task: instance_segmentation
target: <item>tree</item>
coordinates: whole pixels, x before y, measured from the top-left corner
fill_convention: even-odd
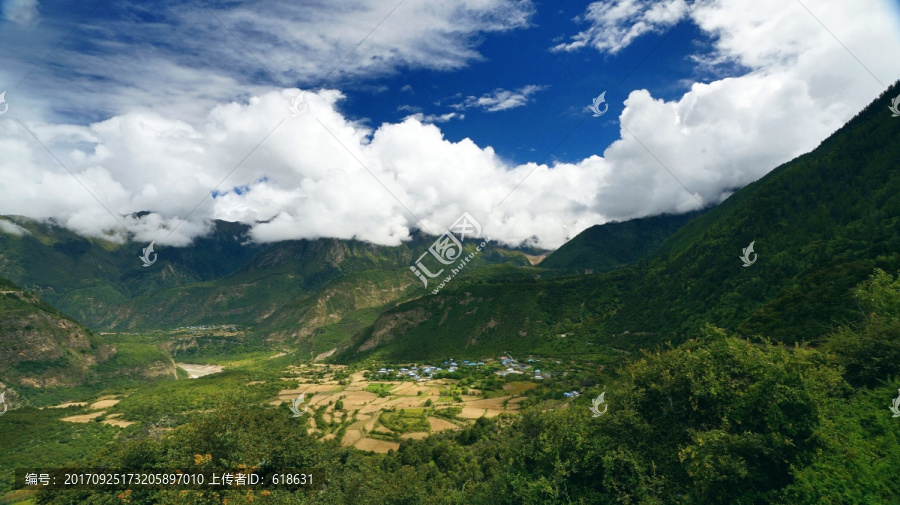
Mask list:
[[[900,275],[896,278],[877,268],[872,276],[854,290],[854,295],[864,313],[863,321],[856,327],[843,326],[826,341],[825,349],[835,354],[840,364],[844,366],[846,379],[855,386],[874,387],[882,381],[900,376]]]

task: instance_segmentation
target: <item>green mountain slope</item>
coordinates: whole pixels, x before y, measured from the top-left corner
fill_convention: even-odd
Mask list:
[[[292,418],[284,405],[273,406],[269,400],[283,385],[279,365],[238,369],[201,380],[164,383],[136,391],[112,409],[130,419],[173,415],[190,408],[173,429],[160,430],[152,423],[142,436],[123,431],[109,448],[96,443],[97,451],[80,466],[160,468],[208,465],[219,460],[271,474],[285,468],[317,468],[325,490],[285,496],[321,503],[519,504],[617,503],[700,504],[890,504],[900,499],[896,468],[900,463],[900,426],[888,409],[897,384],[877,381],[868,388],[858,385],[867,378],[897,377],[900,360],[886,359],[871,369],[872,337],[895,359],[899,353],[900,281],[880,272],[857,290],[856,297],[868,315],[861,328],[844,328],[829,353],[806,347],[754,343],[710,326],[681,345],[620,359],[616,366],[569,369],[528,390],[515,413],[464,420],[453,407],[430,411],[459,426],[421,439],[409,437],[382,455],[322,439],[326,429],[342,440],[343,425],[362,423],[335,403],[328,423],[324,412],[332,403],[319,399],[315,414]],[[118,488],[98,491],[42,490],[35,498],[40,504],[115,503],[126,498],[151,503],[205,503],[206,491],[140,490],[129,495]],[[0,442],[20,452],[5,451],[7,467],[29,460],[34,451],[23,439],[38,439],[40,451],[61,439],[44,416],[23,412],[3,421],[14,430],[0,430]],[[354,375],[360,368],[329,370],[311,366],[305,383],[335,390],[331,377]],[[423,409],[393,409],[371,433],[407,426],[405,422],[388,425],[387,419],[416,419]],[[244,489],[222,491],[208,502],[248,503],[253,496]],[[255,500],[264,503],[281,490],[257,494]],[[448,382],[441,382],[439,395],[427,400],[440,403]],[[464,374],[458,385],[473,384],[468,374]],[[208,393],[235,390],[233,397]],[[573,398],[561,394],[574,389],[581,393]],[[515,378],[507,386],[527,384]],[[11,485],[0,479],[0,492]],[[486,386],[498,379],[474,382]]]
[[[375,357],[391,362],[415,361],[453,356],[480,358],[506,353],[569,356],[585,359],[601,359],[609,353],[602,347],[606,315],[614,314],[619,305],[618,296],[625,288],[630,277],[621,271],[605,274],[603,283],[597,283],[597,276],[584,276],[561,279],[524,278],[516,275],[517,281],[491,282],[474,275],[435,295],[430,294],[398,305],[383,312],[376,322],[356,335],[351,345],[335,355],[335,361],[344,362]]]
[[[786,342],[801,340],[815,341],[835,326],[858,318],[859,312],[849,293],[851,288],[868,277],[876,267],[892,272],[900,268],[900,122],[887,111],[888,97],[900,92],[896,84],[813,151],[779,167],[756,182],[740,190],[721,205],[688,224],[660,248],[653,259],[636,271],[634,282],[623,298],[623,308],[610,323],[613,330],[674,331],[679,337],[706,321],[746,334],[764,335]],[[754,264],[746,268],[738,257],[752,241],[759,257]]]
[[[663,242],[688,222],[702,213],[702,210],[688,213],[676,215],[662,215],[592,226],[582,232],[545,258],[539,265],[543,268],[601,272],[630,264],[649,255]]]
[[[36,289],[56,306],[97,329],[121,331],[169,329],[185,326],[236,324],[256,336],[302,344],[301,352],[313,356],[329,351],[372,322],[383,307],[423,294],[423,286],[408,268],[432,243],[435,238],[418,233],[411,241],[394,247],[378,246],[359,241],[332,239],[300,240],[266,244],[247,244],[247,226],[217,221],[211,234],[185,248],[157,247],[158,261],[146,269],[138,258],[142,244],[119,244],[82,238],[58,226],[16,217],[8,218],[29,232],[21,235],[0,233],[0,267],[21,282]],[[524,253],[489,245],[472,260],[468,267],[473,273],[490,264],[529,265]],[[465,244],[466,254],[474,251],[474,244]]]
[[[478,285],[477,297],[488,305],[461,311],[457,308],[476,287],[466,279],[436,296],[413,300],[384,313],[375,324],[358,335],[354,346],[339,354],[336,359],[354,359],[376,352],[402,357],[440,357],[446,342],[461,343],[474,332],[499,342],[496,346],[479,337],[478,345],[486,349],[521,343],[520,350],[528,351],[535,337],[546,343],[561,335],[595,344],[637,347],[668,341],[680,341],[707,322],[743,334],[757,334],[786,342],[818,340],[836,326],[859,319],[859,312],[849,290],[870,275],[876,267],[891,272],[900,269],[900,140],[900,122],[887,111],[890,97],[900,92],[896,84],[813,151],[783,165],[739,191],[717,207],[687,223],[648,258],[632,266],[598,275],[583,275],[564,280],[517,281]],[[745,268],[739,257],[750,242],[755,242],[756,262]],[[493,300],[505,300],[494,308]]]
[[[169,328],[177,326],[227,323],[255,327],[256,333],[302,341],[324,326],[340,323],[344,316],[358,310],[378,308],[386,304],[418,295],[423,287],[409,269],[413,259],[431,244],[432,237],[418,237],[409,243],[394,247],[378,246],[354,240],[325,239],[288,241],[270,245],[233,274],[218,279],[151,291],[96,311],[93,321],[101,327],[120,330],[131,329]],[[527,264],[526,256],[490,247],[473,262],[473,269],[496,262],[509,262],[522,265]],[[315,346],[309,350],[316,353],[328,350]]]
[[[20,235],[0,232],[0,273],[24,288],[36,293],[59,309],[97,328],[103,321],[96,315],[106,308],[147,292],[224,277],[234,272],[262,250],[262,246],[246,242],[247,225],[217,221],[208,236],[196,239],[190,247],[179,248],[156,245],[157,261],[152,268],[143,268],[139,257],[145,244],[128,242],[119,244],[99,239],[88,239],[52,222],[41,222],[18,216],[5,216],[0,218],[13,223],[26,231]]]
[[[75,385],[85,382],[89,366],[106,360],[115,351],[109,346],[102,345],[95,334],[77,322],[61,313],[35,295],[22,290],[12,283],[0,278],[0,370],[0,375],[5,381],[13,384],[34,386]]]
[[[54,308],[32,293],[23,290],[7,280],[0,278],[0,368],[0,377],[7,385],[40,388],[56,386],[76,386],[116,378],[145,379],[163,376],[175,377],[175,366],[168,354],[150,344],[110,342]]]

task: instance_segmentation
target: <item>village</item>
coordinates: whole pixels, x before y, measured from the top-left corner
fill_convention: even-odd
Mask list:
[[[370,365],[352,369],[343,365],[307,364],[290,367],[288,371],[297,381],[297,386],[280,391],[274,405],[291,405],[301,394],[304,402],[303,418],[308,418],[308,432],[324,440],[338,440],[341,445],[382,453],[397,449],[404,439],[418,439],[446,430],[458,430],[481,417],[510,419],[526,405],[537,404],[548,410],[568,407],[571,400],[582,394],[581,387],[571,387],[583,381],[583,376],[561,361],[529,356],[520,361],[507,354],[478,360],[448,358],[440,362]]]
[[[418,382],[426,382],[443,372],[452,373],[467,369],[472,370],[487,371],[502,377],[512,374],[526,375],[535,380],[540,380],[551,377],[553,373],[546,371],[542,372],[537,366],[541,359],[527,358],[527,364],[520,363],[510,356],[504,355],[495,360],[488,359],[487,363],[483,361],[462,360],[461,365],[451,358],[443,361],[442,366],[413,364],[398,369],[381,367],[377,370],[372,378],[387,380],[402,380],[408,377]],[[562,364],[559,360],[555,364]]]
[[[472,359],[449,358],[422,363],[368,363],[353,365],[318,363],[290,364],[264,380],[250,380],[245,386],[256,388],[269,386],[272,396],[263,401],[284,410],[284,416],[296,417],[297,426],[323,441],[336,440],[340,445],[380,453],[398,449],[402,440],[419,439],[448,430],[459,430],[483,417],[509,421],[524,408],[535,405],[542,410],[568,408],[574,400],[596,384],[596,365],[557,360],[541,356],[528,356],[519,360],[508,354]],[[135,424],[134,403],[129,394],[102,396],[90,401],[68,402],[49,407],[66,412],[59,419],[74,424],[93,422],[126,429]],[[228,378],[220,373],[231,366],[178,363],[197,388],[203,389]],[[181,387],[193,390],[189,383]],[[272,359],[285,356],[279,352]],[[296,416],[291,406],[298,408]]]

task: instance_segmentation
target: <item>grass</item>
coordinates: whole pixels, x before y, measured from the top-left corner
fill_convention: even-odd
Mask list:
[[[98,364],[95,368],[97,372],[108,376],[115,375],[130,376],[141,372],[158,363],[163,366],[170,366],[171,362],[167,353],[163,351],[154,345],[134,343],[115,343],[116,354],[105,361]]]
[[[429,411],[429,415],[450,420],[455,419],[462,411],[462,407],[454,406],[455,407],[450,407],[438,409],[433,409]]]
[[[390,391],[394,388],[394,384],[376,383],[371,383],[364,389],[367,391],[376,394],[380,397],[386,397],[390,395]]]
[[[283,385],[277,378],[282,374],[275,372],[252,372],[241,369],[227,370],[197,379],[151,383],[125,398],[110,411],[114,412],[122,412],[125,420],[138,420],[165,416],[181,418],[184,412],[202,410],[212,408],[220,397],[229,394],[239,395],[248,401],[263,402],[275,396]],[[266,381],[265,383],[247,386],[247,382]]]
[[[507,383],[504,389],[505,394],[519,395],[529,390],[537,388],[538,384],[531,382],[516,381]]]
[[[321,327],[314,332],[312,337],[305,346],[308,350],[314,354],[322,353],[334,348],[347,341],[355,334],[376,321],[380,313],[376,308],[366,308],[364,309],[358,309],[345,315],[339,322]]]
[[[394,412],[383,412],[378,420],[386,427],[396,433],[425,432],[430,431],[430,425],[427,420],[424,409],[407,409]]]
[[[0,497],[0,505],[33,505],[35,502],[33,497],[36,492],[28,490],[16,490],[1,496]]]

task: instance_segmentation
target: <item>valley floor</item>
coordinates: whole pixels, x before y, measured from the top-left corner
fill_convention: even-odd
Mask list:
[[[341,445],[355,447],[362,450],[385,453],[399,447],[399,442],[391,439],[424,438],[430,434],[450,429],[459,429],[469,421],[482,417],[494,417],[506,413],[515,413],[525,396],[511,393],[517,389],[514,384],[507,384],[510,394],[485,399],[479,390],[472,389],[458,402],[441,394],[460,381],[452,379],[437,379],[422,383],[406,381],[372,381],[365,379],[363,372],[350,373],[348,378],[342,381],[334,378],[335,373],[341,371],[343,367],[331,365],[328,379],[324,380],[308,378],[313,374],[320,375],[325,365],[299,366],[290,369],[301,381],[297,388],[280,390],[278,399],[270,402],[274,405],[289,403],[300,394],[306,394],[311,412],[321,409],[320,421],[313,420],[309,429],[311,433],[318,431],[324,433],[324,440],[333,439],[342,431]],[[396,412],[411,418],[423,417],[428,423],[418,423],[419,430],[390,429],[381,419],[384,414]],[[379,395],[368,390],[376,384],[388,394]],[[335,410],[335,403],[342,401],[342,410]]]

